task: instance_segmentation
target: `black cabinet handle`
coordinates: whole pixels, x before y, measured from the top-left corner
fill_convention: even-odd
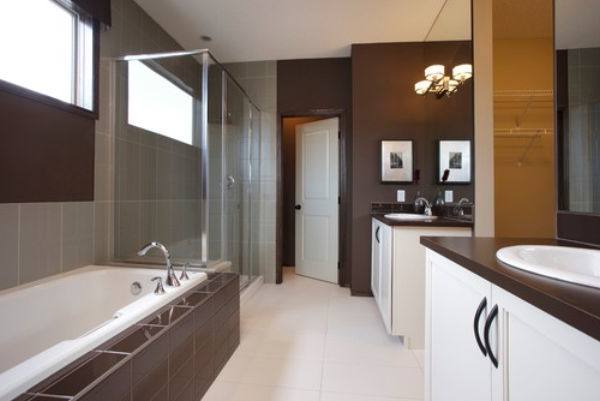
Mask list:
[[[297,210],[301,210],[302,206],[298,204],[299,205],[295,205],[294,209]]]
[[[477,309],[474,317],[473,328],[476,341],[479,348],[484,356],[487,356],[487,351],[480,337],[479,332],[479,323],[481,316],[485,309],[487,305],[487,298],[484,297],[480,303]]]
[[[498,358],[494,355],[490,345],[489,334],[490,336],[490,329],[494,319],[498,316],[498,307],[496,304],[492,309],[485,323],[484,328],[484,337],[485,347],[488,353],[488,355],[493,365],[498,369]]]
[[[375,233],[375,236],[377,243],[381,243],[380,242],[379,236],[380,226],[378,226]]]

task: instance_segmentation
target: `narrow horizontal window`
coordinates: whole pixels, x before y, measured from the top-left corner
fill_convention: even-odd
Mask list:
[[[5,1],[0,7],[0,53],[2,57],[0,64],[0,79],[27,89],[89,110],[93,110],[93,29],[91,23],[55,0],[28,0],[26,1]]]
[[[192,96],[169,80],[153,70],[140,61],[129,61],[128,66],[128,123],[132,125],[173,139],[191,145],[193,144],[193,116],[194,100]]]

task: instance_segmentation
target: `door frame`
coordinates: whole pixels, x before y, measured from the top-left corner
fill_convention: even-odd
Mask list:
[[[338,144],[339,160],[338,172],[339,176],[339,202],[338,213],[339,217],[338,232],[338,286],[349,287],[351,282],[351,274],[348,261],[348,245],[351,238],[348,227],[350,207],[349,174],[349,158],[349,151],[350,133],[348,112],[344,109],[309,109],[290,112],[277,112],[277,142],[276,206],[276,237],[275,241],[276,265],[276,283],[280,285],[283,281],[283,267],[282,263],[283,255],[283,167],[282,152],[283,142],[282,138],[283,128],[283,119],[293,117],[306,117],[339,118],[339,140]]]

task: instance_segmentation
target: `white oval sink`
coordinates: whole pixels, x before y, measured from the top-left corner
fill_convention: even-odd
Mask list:
[[[498,250],[496,255],[499,260],[511,266],[537,274],[569,282],[600,288],[600,250],[596,250],[571,247],[534,245],[509,246]]]
[[[384,217],[392,220],[403,221],[425,221],[437,219],[437,216],[429,216],[420,214],[406,213],[393,213],[384,215]]]

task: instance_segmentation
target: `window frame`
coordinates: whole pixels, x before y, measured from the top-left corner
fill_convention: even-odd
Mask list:
[[[99,66],[100,44],[100,25],[97,20],[84,16],[74,8],[67,5],[61,0],[47,0],[53,2],[58,6],[63,8],[74,16],[74,22],[73,26],[74,36],[74,42],[72,60],[74,74],[72,78],[73,82],[73,98],[75,103],[66,102],[51,96],[19,85],[0,78],[0,90],[15,95],[33,100],[59,109],[68,112],[76,114],[93,119],[98,119],[99,115],[98,111],[99,95]],[[91,89],[93,92],[91,98],[91,110],[79,105],[82,87],[83,83],[85,79],[83,74],[82,55],[83,51],[92,51],[91,66],[92,75],[91,80]],[[92,49],[85,48],[82,43],[82,24],[89,24],[92,31]]]

